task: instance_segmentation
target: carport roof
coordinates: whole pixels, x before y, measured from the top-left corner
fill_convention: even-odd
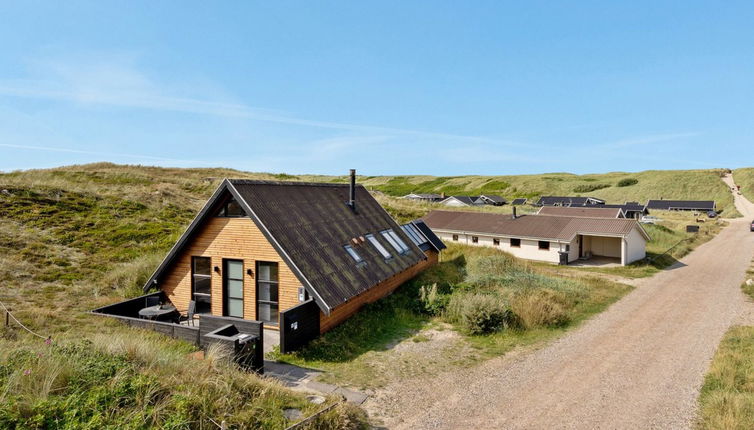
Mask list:
[[[514,218],[509,215],[456,211],[432,211],[423,218],[426,224],[434,230],[484,233],[512,237],[523,237],[559,241],[570,241],[578,234],[598,236],[613,236],[626,237],[633,229],[637,229],[649,241],[649,237],[636,220],[620,218],[597,218],[539,215],[524,215]]]

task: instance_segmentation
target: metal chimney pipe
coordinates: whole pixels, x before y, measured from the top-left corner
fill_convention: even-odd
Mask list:
[[[513,210],[512,214],[512,218],[515,219],[517,218],[517,210],[515,206],[513,206],[512,210]]]
[[[354,212],[356,209],[355,203],[356,173],[356,169],[350,169],[350,181],[349,196],[349,200],[348,204]]]

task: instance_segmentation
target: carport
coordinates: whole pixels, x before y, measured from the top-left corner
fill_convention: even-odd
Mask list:
[[[626,245],[623,237],[615,236],[598,235],[590,234],[579,234],[577,238],[578,252],[578,256],[579,260],[588,260],[599,256],[600,262],[613,262],[620,265],[625,265],[625,249]]]

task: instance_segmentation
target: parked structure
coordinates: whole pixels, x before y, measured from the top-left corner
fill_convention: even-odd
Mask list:
[[[537,215],[563,216],[596,218],[626,218],[622,208],[606,208],[601,205],[597,206],[591,207],[584,206],[576,207],[543,206],[538,210]]]
[[[425,193],[412,193],[402,197],[405,199],[420,201],[427,202],[437,202],[443,200],[443,196],[439,194]]]
[[[540,206],[563,206],[567,207],[578,206],[600,205],[605,204],[604,200],[591,197],[580,197],[558,196],[542,196],[535,205]]]
[[[282,337],[299,346],[314,337],[334,327],[358,311],[363,305],[380,299],[437,261],[443,244],[422,221],[399,226],[369,193],[365,188],[355,183],[355,172],[351,171],[351,184],[224,180],[145,285],[144,290],[156,288],[183,314],[195,302],[200,323],[202,314],[262,321],[266,329],[281,330],[281,349],[290,350]]]
[[[661,210],[677,210],[696,211],[703,212],[716,211],[716,205],[714,201],[701,201],[679,200],[649,200],[646,205],[648,209]]]
[[[432,211],[422,219],[444,241],[477,246],[490,246],[509,252],[518,258],[565,264],[580,259],[587,259],[598,256],[613,259],[622,266],[646,257],[646,243],[650,238],[636,220],[620,218],[597,218],[538,215],[509,215],[453,211]]]

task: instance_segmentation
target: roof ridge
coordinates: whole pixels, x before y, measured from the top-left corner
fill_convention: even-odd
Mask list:
[[[292,186],[296,185],[301,186],[335,187],[349,187],[350,183],[334,183],[318,182],[296,181],[282,181],[268,180],[242,179],[232,179],[228,178],[227,180],[234,185],[269,185]],[[355,186],[365,188],[362,184],[357,183]]]

